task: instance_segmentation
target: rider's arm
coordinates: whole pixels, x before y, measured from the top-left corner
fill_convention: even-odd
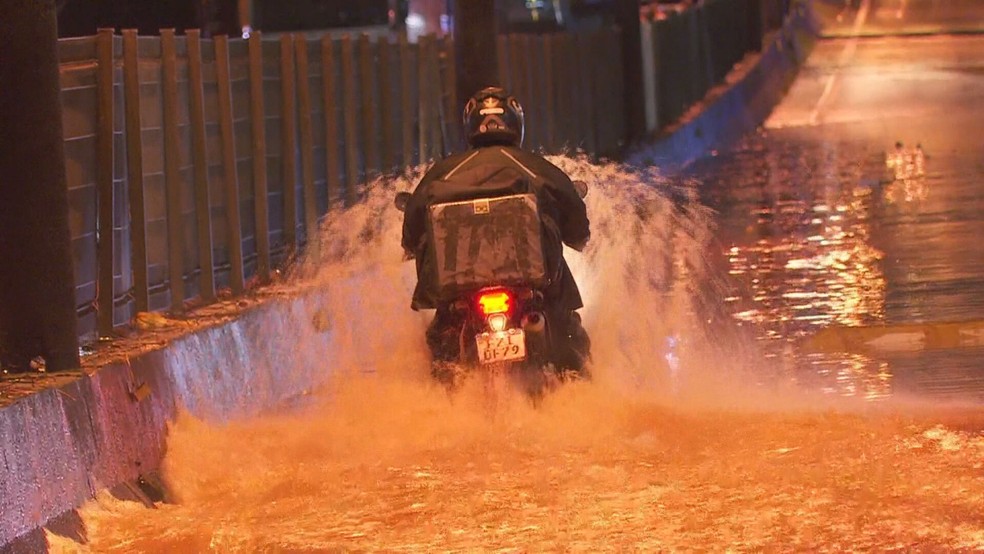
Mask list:
[[[415,255],[424,238],[426,231],[426,221],[429,184],[443,174],[442,164],[439,162],[433,166],[421,179],[411,196],[404,210],[404,218],[402,238],[401,243],[406,254],[411,257]]]
[[[572,182],[565,172],[542,157],[517,149],[510,149],[511,153],[519,157],[524,165],[528,165],[537,174],[542,177],[550,196],[554,200],[558,213],[558,225],[563,243],[576,250],[580,251],[585,247],[590,237],[589,221],[585,204]]]
[[[590,238],[590,229],[586,206],[583,200],[578,194],[572,182],[567,176],[563,174],[563,179],[555,184],[556,197],[560,213],[560,219],[559,223],[562,239],[564,243],[575,250],[580,251],[585,247]]]
[[[425,232],[425,222],[424,218],[425,206],[423,200],[423,194],[419,194],[421,187],[419,184],[405,207],[402,238],[401,243],[405,253],[410,257],[414,256]]]

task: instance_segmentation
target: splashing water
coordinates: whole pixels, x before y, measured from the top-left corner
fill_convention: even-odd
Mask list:
[[[406,551],[523,549],[588,551],[617,544],[648,550],[717,545],[788,545],[798,527],[814,542],[855,524],[844,513],[845,492],[858,485],[871,498],[906,498],[939,489],[948,508],[956,496],[974,493],[973,470],[924,456],[917,472],[889,457],[904,448],[895,436],[852,416],[837,420],[818,414],[769,416],[735,412],[722,419],[719,407],[748,397],[723,375],[741,364],[735,342],[702,324],[719,302],[702,258],[710,236],[710,214],[697,203],[689,185],[674,185],[652,173],[558,156],[551,161],[589,185],[588,207],[594,237],[584,253],[567,252],[585,300],[584,322],[593,340],[595,381],[564,386],[534,410],[521,397],[509,398],[492,420],[467,389],[451,401],[429,378],[424,332],[429,315],[411,312],[409,301],[415,277],[413,263],[403,261],[400,243],[401,214],[391,205],[395,192],[412,189],[423,170],[371,184],[363,204],[327,217],[318,244],[296,263],[293,276],[314,286],[309,302],[324,314],[332,336],[324,364],[334,377],[320,401],[303,409],[218,426],[183,415],[173,424],[162,471],[171,501],[153,510],[103,494],[82,509],[90,544],[79,548],[51,535],[51,541],[64,550],[108,552]],[[864,453],[905,477],[906,490],[877,491],[854,461],[845,474],[826,467],[830,442],[837,452]],[[981,459],[984,443],[954,436],[949,449],[970,461]],[[795,467],[823,468],[778,477],[774,465],[779,458]],[[933,486],[938,466],[953,474],[948,492]],[[787,506],[780,522],[761,507],[771,501]],[[952,545],[976,545],[972,527]],[[906,430],[912,444],[924,444],[917,428]],[[718,408],[694,412],[695,398]],[[914,529],[908,520],[894,529]],[[779,524],[788,535],[774,535]]]
[[[656,396],[678,391],[682,344],[691,352],[710,352],[700,318],[719,303],[715,280],[710,277],[703,256],[711,234],[711,213],[698,202],[692,183],[673,183],[653,170],[633,170],[617,164],[596,165],[583,157],[556,156],[549,159],[575,179],[584,181],[590,189],[586,199],[593,239],[583,253],[564,249],[586,306],[580,311],[593,342],[594,375],[597,382],[622,391]],[[331,214],[323,227],[319,240],[296,265],[293,276],[309,281],[325,291],[319,300],[331,315],[337,337],[332,350],[332,371],[338,374],[374,372],[424,378],[427,370],[424,330],[432,312],[415,313],[408,308],[415,279],[414,264],[403,260],[400,238],[403,215],[392,206],[396,192],[412,190],[426,168],[421,167],[394,178],[379,179],[369,185],[363,202],[344,212]]]

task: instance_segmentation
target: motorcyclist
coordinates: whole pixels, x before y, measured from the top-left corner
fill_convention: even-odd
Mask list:
[[[467,102],[463,112],[464,130],[470,149],[439,161],[424,175],[406,205],[402,241],[404,250],[416,259],[418,280],[411,303],[414,310],[437,309],[436,314],[427,331],[427,341],[436,365],[457,361],[459,353],[459,332],[462,323],[446,303],[442,303],[435,289],[433,271],[424,261],[427,247],[427,212],[430,204],[439,202],[432,189],[435,182],[466,171],[482,173],[487,168],[493,170],[510,167],[530,177],[542,222],[544,257],[549,280],[543,291],[556,368],[560,370],[573,370],[583,376],[590,349],[590,341],[576,312],[583,304],[577,285],[563,256],[563,244],[580,251],[590,239],[589,223],[584,203],[571,180],[563,171],[542,157],[521,149],[525,128],[523,108],[515,98],[499,87],[488,87],[474,94]]]

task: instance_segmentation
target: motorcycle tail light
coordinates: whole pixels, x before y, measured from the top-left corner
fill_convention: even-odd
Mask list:
[[[501,290],[482,293],[478,299],[478,304],[484,316],[488,316],[494,314],[504,314],[509,312],[512,302],[512,298],[508,291]]]
[[[501,313],[498,313],[487,316],[487,321],[491,330],[497,332],[504,331],[506,327],[508,322],[508,318],[505,314]]]

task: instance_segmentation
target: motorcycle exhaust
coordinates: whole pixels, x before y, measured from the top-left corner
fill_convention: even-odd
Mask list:
[[[532,312],[525,315],[521,322],[521,326],[526,333],[531,334],[543,334],[545,331],[545,327],[546,321],[544,315],[540,312]]]

